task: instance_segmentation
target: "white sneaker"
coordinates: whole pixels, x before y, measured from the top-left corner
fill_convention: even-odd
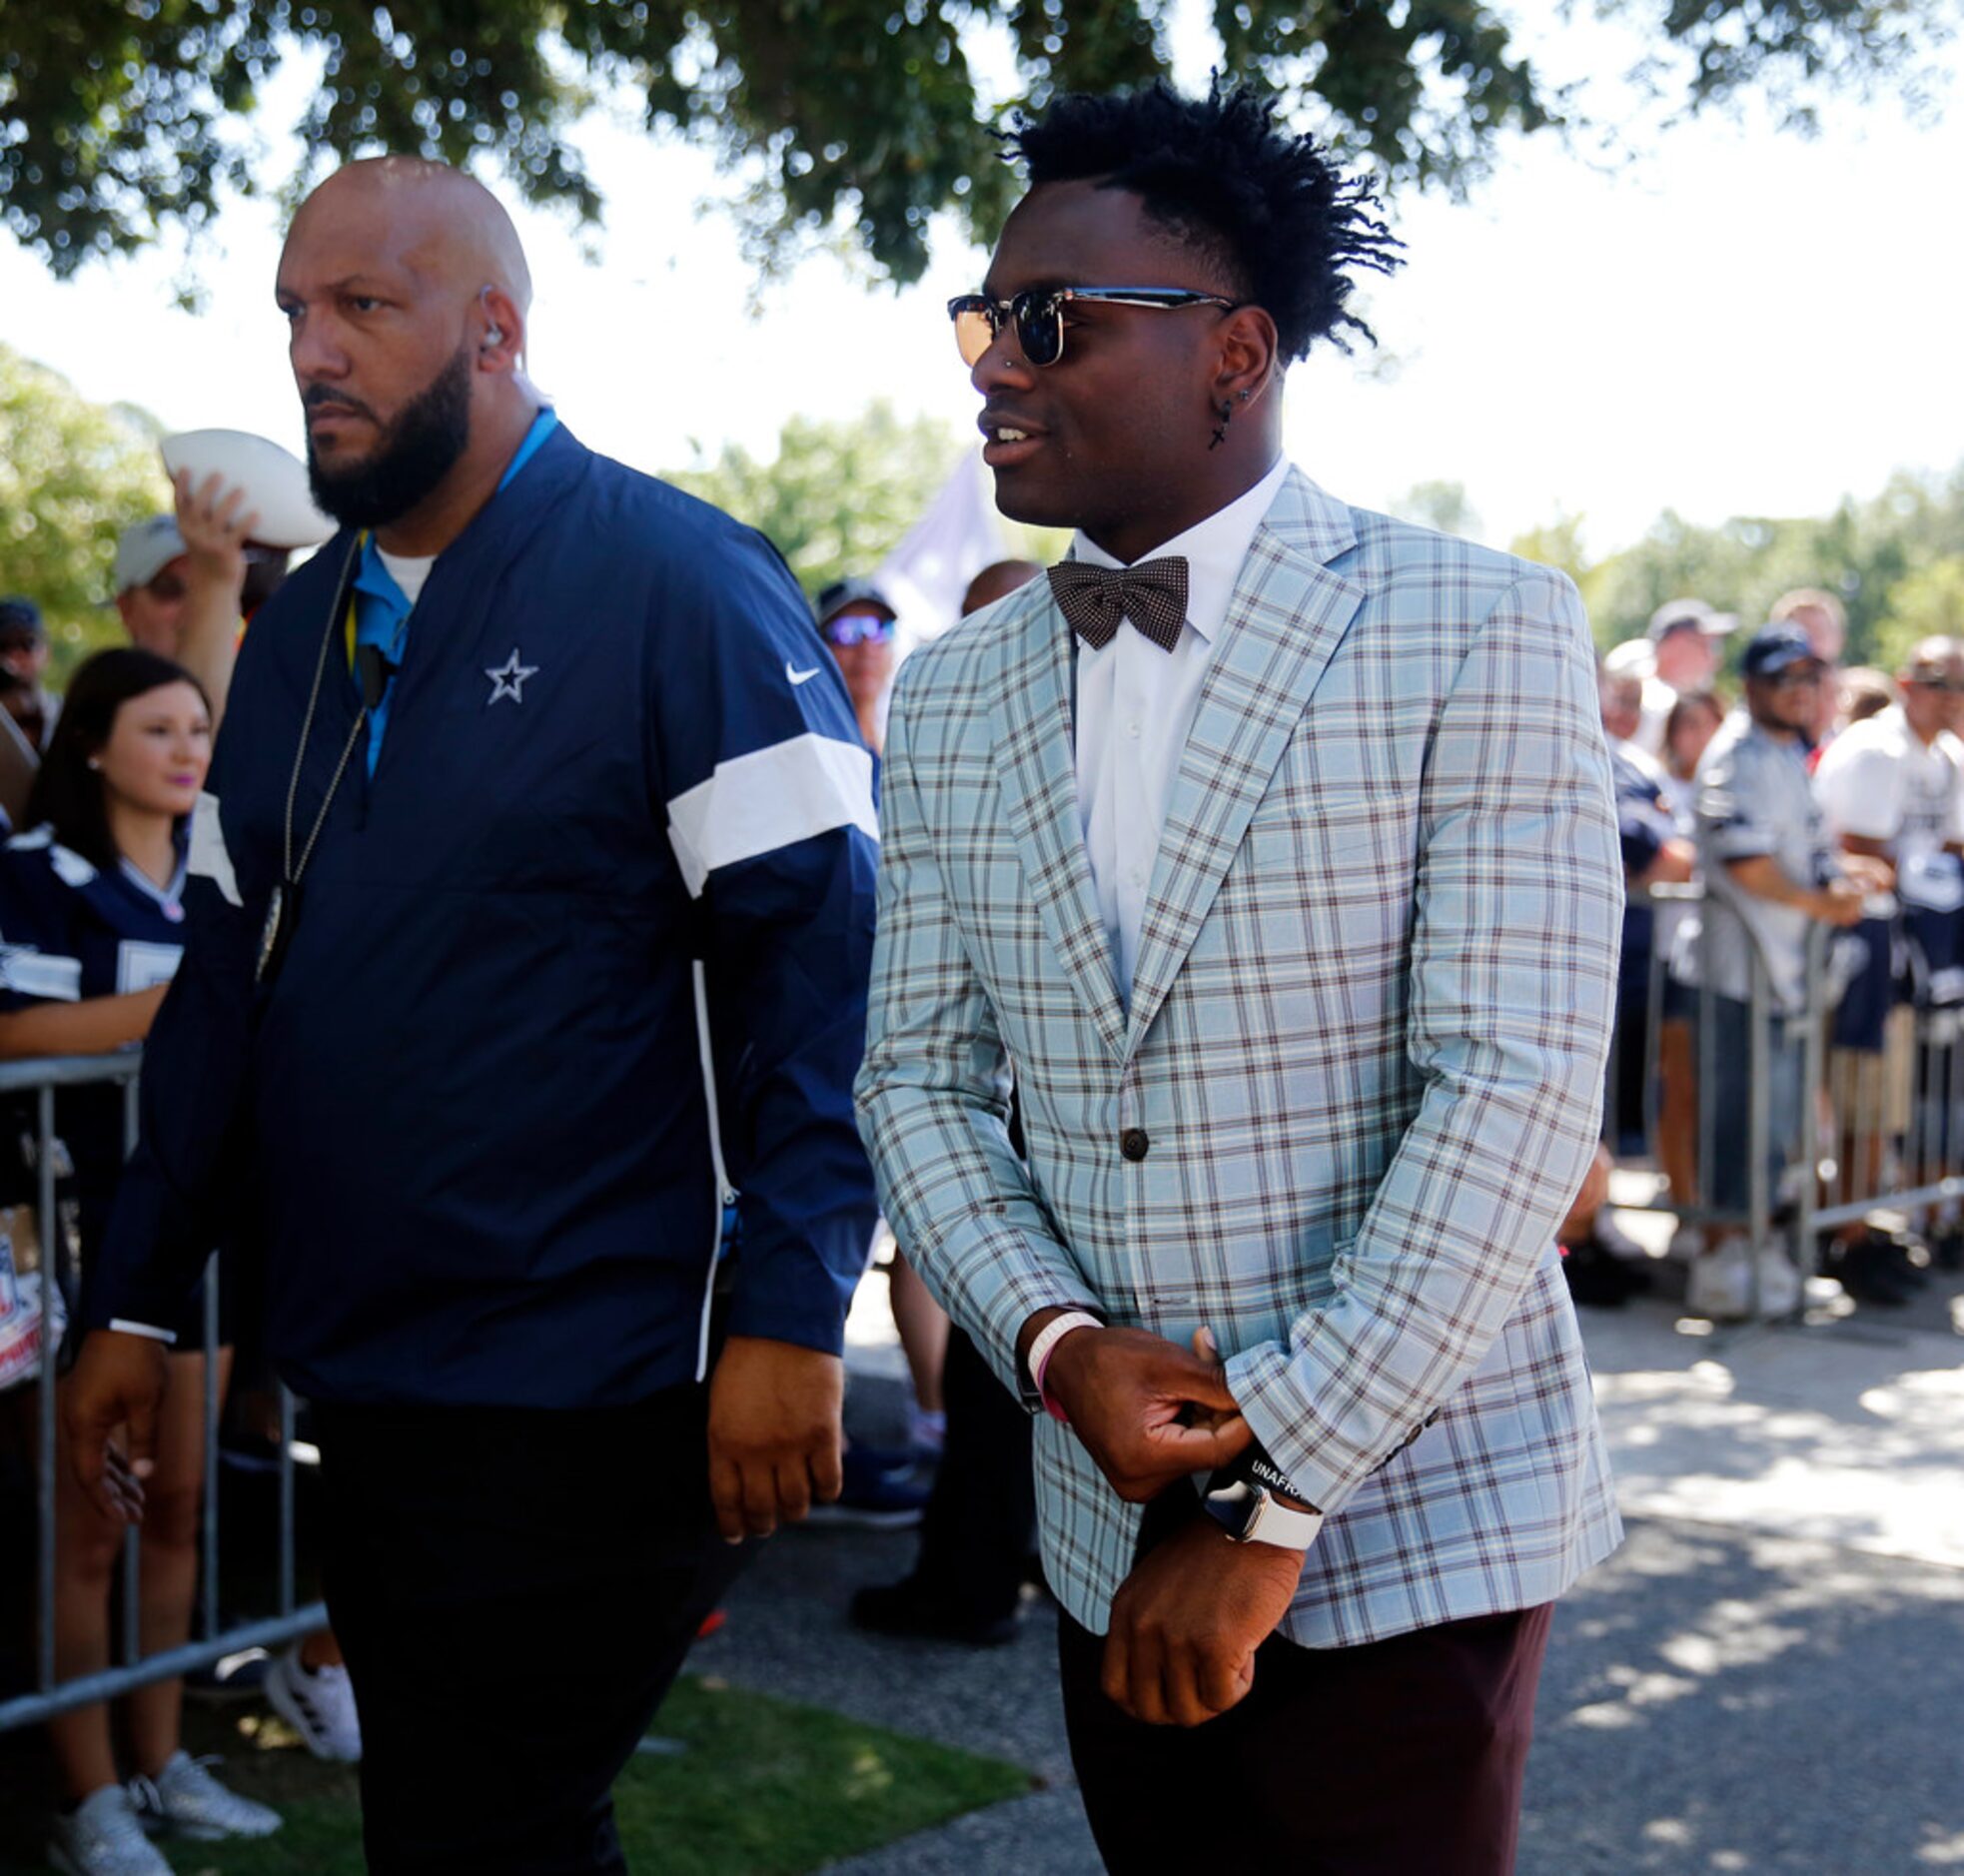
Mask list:
[[[1687,1278],[1686,1305],[1690,1313],[1716,1321],[1746,1321],[1755,1315],[1764,1318],[1786,1316],[1797,1308],[1801,1300],[1800,1276],[1778,1241],[1764,1245],[1755,1263],[1745,1237],[1731,1236],[1692,1263]],[[1757,1297],[1753,1295],[1756,1269]]]
[[[1763,1317],[1783,1317],[1793,1313],[1801,1303],[1801,1281],[1797,1270],[1782,1245],[1776,1240],[1763,1247],[1757,1262],[1759,1314]]]
[[[46,1853],[48,1862],[65,1876],[170,1876],[170,1865],[145,1836],[132,1794],[122,1785],[107,1785],[96,1790],[72,1812],[54,1817]]]
[[[293,1645],[270,1665],[263,1684],[263,1693],[278,1714],[297,1730],[310,1750],[319,1760],[358,1763],[362,1755],[362,1734],[351,1680],[346,1666],[330,1664],[311,1669],[302,1662],[299,1644]]]
[[[1750,1316],[1752,1268],[1746,1239],[1735,1236],[1727,1239],[1698,1258],[1690,1266],[1686,1287],[1686,1310],[1715,1322],[1744,1320]]]
[[[140,1816],[185,1839],[210,1842],[231,1838],[260,1838],[280,1830],[281,1815],[265,1805],[232,1792],[211,1774],[206,1759],[194,1759],[180,1748],[155,1779],[138,1778],[131,1781],[130,1792]]]

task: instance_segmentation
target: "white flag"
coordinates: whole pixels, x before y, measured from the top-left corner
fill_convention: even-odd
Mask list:
[[[876,571],[874,581],[897,614],[896,650],[902,658],[914,643],[936,637],[956,621],[965,588],[984,567],[1010,556],[990,479],[978,449],[965,457],[927,510]]]

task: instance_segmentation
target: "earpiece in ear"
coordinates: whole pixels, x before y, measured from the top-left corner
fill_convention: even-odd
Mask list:
[[[500,328],[493,324],[488,328],[483,347],[488,350],[503,343],[504,336]]]

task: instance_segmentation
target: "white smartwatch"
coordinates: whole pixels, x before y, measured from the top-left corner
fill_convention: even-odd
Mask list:
[[[1324,1519],[1323,1513],[1286,1506],[1267,1486],[1250,1480],[1238,1479],[1210,1486],[1203,1494],[1203,1503],[1209,1515],[1222,1526],[1233,1541],[1265,1543],[1305,1553],[1313,1545]]]

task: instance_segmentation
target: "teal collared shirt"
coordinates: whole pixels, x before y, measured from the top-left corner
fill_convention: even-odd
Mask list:
[[[373,530],[366,536],[353,586],[356,621],[354,645],[376,645],[394,667],[402,663],[413,605],[382,559]],[[558,424],[554,411],[541,407],[501,476],[496,492],[501,493],[525,467]],[[370,715],[367,767],[370,777],[374,775],[387,729],[394,684],[392,677]]]

